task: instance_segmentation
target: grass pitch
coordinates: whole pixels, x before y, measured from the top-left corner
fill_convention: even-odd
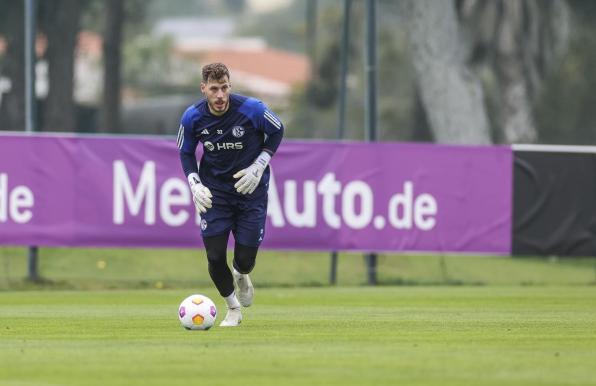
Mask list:
[[[220,322],[225,311],[223,302],[211,287],[193,290],[37,291],[0,291],[0,385],[385,385],[596,385],[596,286],[497,286],[483,287],[441,286],[385,287],[257,288],[255,304],[245,311],[245,320],[239,328],[214,328],[207,332],[183,330],[177,319],[177,306],[184,297],[194,292],[205,293],[217,302]]]
[[[33,289],[97,290],[102,289],[161,289],[212,288],[212,283],[207,272],[207,261],[204,251],[200,249],[173,249],[41,248],[39,252],[39,272],[44,280],[40,283],[32,283],[24,280],[27,272],[27,250],[23,248],[0,248],[0,290]],[[378,282],[383,285],[449,285],[498,286],[521,285],[525,286],[562,285],[596,285],[596,258],[532,258],[459,255],[430,255],[378,254]],[[258,255],[256,267],[251,276],[260,287],[317,286],[327,286],[329,282],[330,253],[262,250]],[[339,253],[337,284],[343,286],[358,286],[367,283],[367,274],[362,254],[350,253]]]

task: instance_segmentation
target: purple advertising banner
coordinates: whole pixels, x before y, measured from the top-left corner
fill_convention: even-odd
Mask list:
[[[286,141],[271,162],[272,170],[269,191],[268,216],[264,248],[310,250],[393,251],[423,251],[509,254],[511,246],[512,192],[512,150],[504,146],[452,146],[425,144]],[[0,134],[0,245],[119,247],[164,247],[183,248],[200,246],[200,217],[195,213],[189,189],[181,168],[175,138],[114,137]]]

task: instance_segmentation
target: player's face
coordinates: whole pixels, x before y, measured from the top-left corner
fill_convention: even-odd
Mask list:
[[[211,113],[218,116],[223,114],[229,109],[229,97],[231,89],[231,85],[227,76],[224,77],[218,80],[210,78],[207,83],[203,82],[201,84],[201,92],[205,95]]]

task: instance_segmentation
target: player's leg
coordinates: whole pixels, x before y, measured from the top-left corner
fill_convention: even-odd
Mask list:
[[[255,265],[258,247],[252,247],[240,244],[241,243],[235,242],[233,266],[236,271],[243,274],[249,274],[253,269]]]
[[[242,319],[240,308],[240,304],[236,296],[234,289],[234,280],[231,272],[228,266],[226,258],[228,237],[229,237],[229,232],[221,235],[208,237],[204,237],[203,241],[206,249],[208,261],[208,268],[210,276],[221,296],[225,299],[228,310],[225,318],[220,324],[220,326],[235,326],[239,325]]]
[[[205,246],[208,262],[208,270],[212,280],[222,297],[226,298],[234,292],[233,278],[227,262],[227,245],[229,234],[225,233],[220,235],[208,237],[203,237],[203,242]]]
[[[234,280],[227,262],[227,246],[230,230],[232,226],[234,216],[226,199],[219,197],[213,197],[213,207],[209,209],[206,213],[202,215],[201,224],[202,235],[207,255],[208,263],[208,271],[213,282],[221,295],[225,300],[227,305],[228,311],[225,318],[220,324],[220,326],[235,326],[239,325],[242,319],[239,302],[234,291]]]
[[[255,265],[258,249],[265,235],[265,226],[267,207],[267,196],[265,195],[259,198],[254,198],[240,202],[238,206],[239,212],[237,216],[236,225],[233,231],[236,242],[234,252],[234,280],[236,284],[238,298],[241,304],[246,307],[251,306],[254,295],[254,287],[248,274],[252,271]]]
[[[236,242],[234,252],[234,257],[233,264],[234,268],[233,273],[234,280],[238,289],[237,293],[240,304],[245,307],[249,307],[252,303],[254,295],[254,288],[251,280],[248,274],[251,272],[255,265],[257,252],[258,252],[258,247],[249,247]]]

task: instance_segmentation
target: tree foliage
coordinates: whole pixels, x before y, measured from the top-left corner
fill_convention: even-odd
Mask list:
[[[481,79],[484,107],[471,109],[468,118],[484,109],[491,131],[487,136],[496,142],[537,142],[579,144],[596,144],[596,116],[591,112],[596,101],[594,90],[596,86],[596,3],[592,0],[444,0],[429,2],[430,6],[450,4],[456,9],[457,32],[450,34],[459,47],[453,52],[463,59],[455,72],[465,84],[471,77]],[[173,63],[169,54],[171,43],[168,39],[152,39],[148,33],[152,22],[162,17],[175,16],[223,16],[235,18],[238,35],[263,36],[271,46],[302,53],[313,51],[315,75],[310,83],[295,90],[291,103],[283,113],[289,136],[331,138],[336,137],[339,69],[339,53],[343,0],[295,0],[290,5],[267,14],[251,14],[246,0],[178,0],[166,1],[123,0],[124,14],[121,39],[122,55],[120,68],[107,71],[111,76],[120,73],[122,84],[112,87],[110,100],[116,100],[114,90],[132,86],[145,95],[188,92],[180,86],[172,87],[172,81],[192,64]],[[434,92],[424,91],[421,62],[408,47],[408,20],[400,6],[410,0],[377,0],[378,40],[378,127],[381,140],[421,140],[450,141],[454,135],[439,125],[462,126],[453,122],[456,109],[449,104],[453,98],[446,98],[444,119],[433,117],[439,109],[430,106]],[[48,129],[72,129],[70,100],[72,92],[70,63],[73,47],[65,33],[83,28],[104,34],[106,19],[106,0],[80,0],[72,6],[79,11],[61,20],[57,5],[73,0],[39,0],[39,27],[63,47],[58,49],[50,42],[47,55],[54,64],[50,68],[50,93],[58,93],[60,97],[50,96],[46,105],[62,121],[49,124]],[[24,124],[24,97],[22,1],[0,0],[0,33],[8,43],[7,51],[0,59],[0,76],[11,78],[12,92],[3,95],[0,117],[0,127],[21,130]],[[364,1],[353,1],[347,100],[346,138],[364,139]],[[309,4],[317,6],[312,47],[307,44],[307,8]],[[435,85],[449,77],[439,77],[430,83]],[[441,23],[431,23],[427,29],[438,29]],[[486,138],[488,130],[479,125],[479,129]],[[80,119],[74,128],[82,126]]]
[[[596,26],[594,22],[596,18],[596,2],[589,0],[574,0],[569,2],[571,13],[573,29],[570,35],[569,49],[558,67],[553,70],[546,78],[541,91],[534,105],[535,114],[541,142],[548,143],[575,144],[587,144],[596,145],[596,116],[593,112],[596,101],[596,75],[594,71],[596,67]]]

